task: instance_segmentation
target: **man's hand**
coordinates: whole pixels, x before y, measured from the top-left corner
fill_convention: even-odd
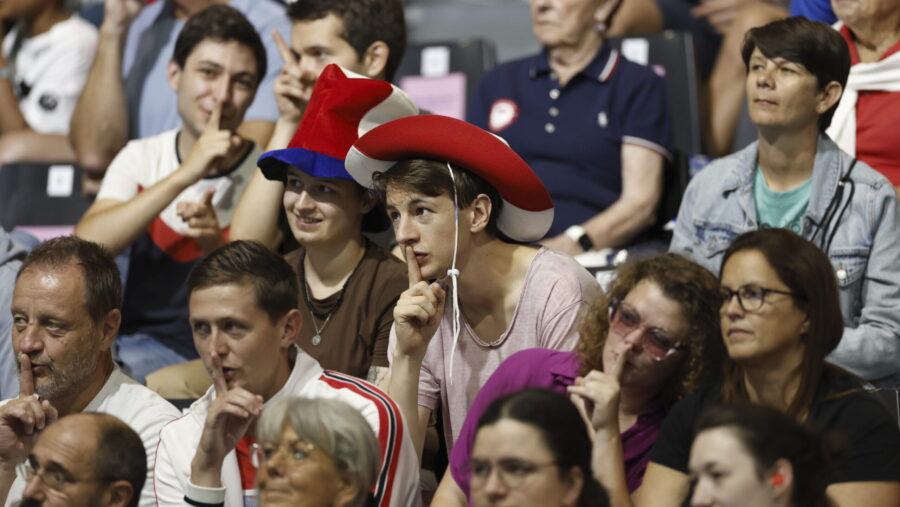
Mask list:
[[[124,33],[129,28],[131,23],[141,10],[142,6],[141,0],[104,0],[104,4],[103,23],[101,29],[118,33]]]
[[[282,69],[274,84],[276,103],[281,118],[294,124],[299,124],[311,94],[311,87],[302,82],[302,73],[299,63],[277,30],[272,29],[272,35],[284,64]]]
[[[538,242],[543,246],[553,250],[573,256],[580,254],[584,252],[580,245],[565,234],[560,234],[551,238],[546,238]]]
[[[206,176],[217,172],[220,168],[220,164],[241,147],[243,142],[241,138],[228,130],[220,130],[220,120],[222,107],[221,103],[216,103],[211,113],[205,129],[194,145],[180,169],[191,184]]]
[[[718,33],[723,35],[728,31],[736,17],[743,7],[754,3],[759,0],[702,0],[699,5],[691,9],[692,15],[699,18],[705,18]]]
[[[221,475],[222,463],[226,455],[233,450],[255,419],[261,414],[263,407],[263,398],[240,387],[235,387],[229,390],[222,369],[221,359],[214,352],[211,356],[209,371],[216,391],[216,398],[211,402],[200,441],[192,462],[191,483],[203,487],[221,487]]]
[[[225,238],[219,223],[212,201],[216,188],[209,188],[204,194],[201,202],[177,202],[176,207],[177,215],[184,220],[188,227],[179,231],[182,236],[196,239],[201,246],[205,256],[225,243]]]
[[[584,377],[576,377],[574,385],[568,387],[571,399],[578,409],[586,423],[590,434],[593,439],[595,434],[604,431],[612,434],[617,437],[619,433],[618,416],[620,388],[619,382],[628,356],[633,345],[629,343],[616,360],[609,373],[596,370],[592,370]]]
[[[29,357],[25,354],[20,354],[20,374],[19,378],[20,386],[19,397],[4,405],[0,410],[0,469],[11,470],[15,465],[24,462],[31,450],[38,436],[46,427],[57,419],[58,415],[57,411],[47,400],[39,401],[34,394],[32,367]]]
[[[409,288],[401,294],[393,312],[397,343],[396,353],[419,359],[423,358],[429,342],[435,333],[444,313],[444,305],[446,293],[439,283],[435,282],[430,284],[422,280],[421,272],[412,247],[408,245],[403,248],[406,255],[409,279]]]

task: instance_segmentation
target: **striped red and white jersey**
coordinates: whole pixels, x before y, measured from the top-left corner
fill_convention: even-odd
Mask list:
[[[268,406],[284,396],[295,396],[341,400],[358,410],[369,423],[377,436],[381,458],[381,467],[372,493],[379,507],[404,507],[421,505],[419,486],[419,462],[399,408],[384,392],[364,380],[336,372],[323,370],[318,362],[295,347],[296,357],[292,373],[283,388],[265,404]],[[189,484],[191,462],[200,439],[210,402],[216,397],[212,387],[205,395],[196,401],[185,415],[166,425],[160,433],[160,441],[154,469],[154,488],[159,506],[183,506],[185,495],[197,493],[205,503],[221,503],[223,498],[225,507],[244,507],[244,493],[235,451],[228,454],[223,462],[222,481],[224,488],[217,492],[206,488],[199,489]]]

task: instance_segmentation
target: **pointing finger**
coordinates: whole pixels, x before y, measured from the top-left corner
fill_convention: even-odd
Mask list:
[[[608,374],[614,378],[617,382],[620,381],[621,377],[627,358],[628,354],[631,352],[633,345],[632,343],[628,343],[625,348],[616,360]]]
[[[281,35],[277,30],[273,29],[272,32],[272,36],[281,57],[286,67],[287,66],[296,65],[297,61],[287,44],[285,42]]]
[[[215,187],[210,187],[204,192],[202,200],[203,205],[208,207],[212,207],[212,202],[216,189]]]
[[[216,131],[220,130],[220,120],[221,116],[222,106],[220,102],[216,102],[212,110],[208,121],[206,126],[205,131]]]
[[[20,397],[26,397],[34,395],[34,388],[32,368],[29,356],[27,354],[21,353],[19,357],[20,363],[20,374],[19,378],[20,392]]]
[[[225,395],[228,390],[227,383],[222,368],[221,358],[216,354],[212,353],[210,356],[210,372],[209,372],[214,384],[217,398]]]
[[[404,251],[406,258],[406,263],[408,268],[409,286],[411,288],[419,282],[422,281],[421,271],[416,259],[414,251],[412,246],[407,245],[404,247]]]

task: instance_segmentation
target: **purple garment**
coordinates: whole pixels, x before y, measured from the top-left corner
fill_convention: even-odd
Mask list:
[[[528,388],[541,388],[567,395],[566,387],[573,384],[581,364],[576,352],[559,351],[546,349],[527,349],[514,354],[501,363],[479,392],[468,412],[460,434],[451,452],[450,469],[454,479],[467,498],[470,498],[470,486],[466,468],[473,446],[478,421],[490,403],[497,398]],[[628,492],[634,492],[640,485],[653,446],[668,408],[668,406],[640,416],[634,425],[621,434],[626,470]]]

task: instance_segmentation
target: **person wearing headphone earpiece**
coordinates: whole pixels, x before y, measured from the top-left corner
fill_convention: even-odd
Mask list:
[[[800,18],[789,18],[748,31],[741,53],[747,69],[746,88],[749,114],[758,131],[758,139],[741,151],[713,162],[693,178],[682,200],[670,249],[687,256],[715,272],[719,269],[724,251],[735,237],[747,231],[768,227],[788,228],[818,245],[829,255],[839,286],[845,331],[837,348],[828,360],[878,385],[894,385],[900,378],[900,286],[900,220],[894,188],[884,176],[842,151],[825,133],[838,104],[849,73],[850,59],[846,42],[830,26]]]

